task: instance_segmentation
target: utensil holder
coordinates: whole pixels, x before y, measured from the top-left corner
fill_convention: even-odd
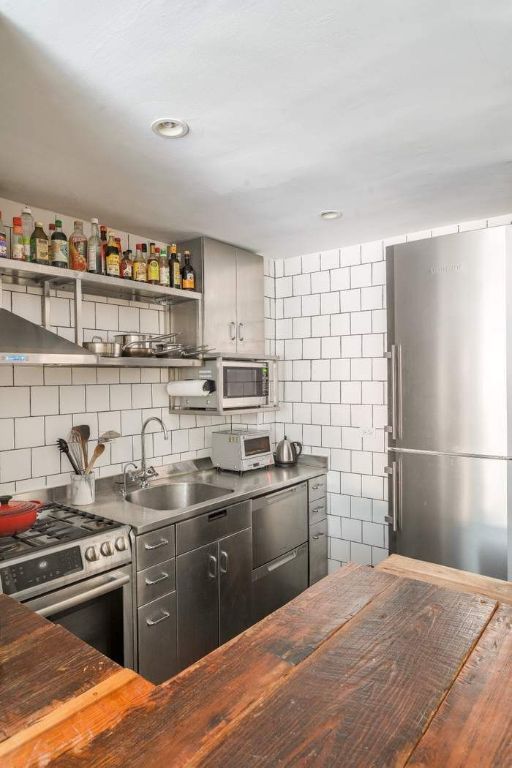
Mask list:
[[[70,477],[70,483],[68,487],[68,497],[71,504],[75,504],[79,506],[83,506],[94,503],[95,499],[95,477],[93,473],[81,475],[71,474]]]

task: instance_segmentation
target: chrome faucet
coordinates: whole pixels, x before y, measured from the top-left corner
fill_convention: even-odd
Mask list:
[[[159,417],[153,416],[147,419],[143,424],[141,435],[141,440],[142,444],[141,449],[141,466],[139,471],[136,476],[140,481],[140,488],[146,488],[150,481],[148,480],[158,475],[153,466],[147,467],[145,451],[145,434],[147,426],[152,422],[155,421],[159,423],[162,429],[164,435],[164,439],[168,441],[168,432],[162,420]]]

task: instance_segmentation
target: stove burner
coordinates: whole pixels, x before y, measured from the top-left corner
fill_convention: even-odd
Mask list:
[[[26,552],[32,552],[36,549],[44,549],[68,542],[85,538],[106,530],[117,528],[120,524],[98,517],[91,513],[80,511],[64,505],[51,503],[40,509],[36,522],[30,529],[13,536],[0,538],[0,562],[14,558]]]

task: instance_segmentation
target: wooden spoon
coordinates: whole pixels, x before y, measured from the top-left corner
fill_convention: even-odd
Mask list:
[[[97,460],[103,453],[105,449],[105,445],[101,443],[95,447],[91,459],[87,465],[85,472],[85,474],[90,474],[94,465]]]

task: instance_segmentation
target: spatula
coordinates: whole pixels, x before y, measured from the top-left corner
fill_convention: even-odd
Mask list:
[[[91,459],[87,465],[85,472],[85,474],[90,474],[94,465],[97,460],[103,453],[105,449],[105,444],[99,443],[95,448],[92,455]]]

